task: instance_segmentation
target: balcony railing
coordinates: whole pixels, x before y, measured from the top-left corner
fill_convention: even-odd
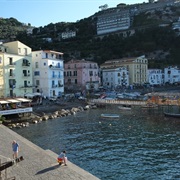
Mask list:
[[[22,66],[26,66],[29,67],[30,65],[29,61],[28,63],[22,63]]]
[[[20,88],[33,88],[33,86],[31,85],[23,85],[25,86],[20,86]]]
[[[21,76],[25,77],[29,77],[31,75],[29,74],[24,74]]]
[[[9,77],[15,77],[15,74],[13,73],[11,73],[10,72]]]

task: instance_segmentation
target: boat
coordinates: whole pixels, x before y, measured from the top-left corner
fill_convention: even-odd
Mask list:
[[[144,109],[149,109],[158,108],[158,105],[156,104],[147,104],[147,105],[140,107]]]
[[[118,109],[123,110],[131,110],[131,105],[121,105],[123,106],[118,106]]]
[[[101,117],[106,118],[119,118],[119,115],[117,114],[101,114]]]
[[[168,117],[180,118],[180,114],[178,113],[172,113],[164,112],[164,115]]]

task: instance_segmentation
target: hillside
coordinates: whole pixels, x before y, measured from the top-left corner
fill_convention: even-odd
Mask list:
[[[180,7],[168,7],[164,9],[156,11],[147,11],[134,16],[133,22],[131,29],[135,29],[135,34],[132,36],[123,37],[120,33],[116,33],[108,34],[103,37],[98,37],[96,34],[97,13],[90,17],[75,23],[67,23],[61,22],[54,24],[51,23],[43,27],[35,28],[32,35],[27,35],[26,31],[29,26],[25,26],[13,18],[0,20],[0,39],[5,40],[19,40],[33,49],[31,50],[45,49],[49,49],[62,52],[64,53],[64,58],[65,62],[73,58],[92,60],[100,64],[107,60],[124,57],[145,55],[149,60],[149,68],[161,68],[168,65],[180,65],[180,39],[179,32],[174,31],[172,28],[172,23],[177,21],[180,14]],[[69,31],[76,31],[76,37],[68,39],[61,39],[60,36],[62,32],[67,32]],[[48,37],[52,41],[47,41]],[[167,26],[159,26],[165,24]]]

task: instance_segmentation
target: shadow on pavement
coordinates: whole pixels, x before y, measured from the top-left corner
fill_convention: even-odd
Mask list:
[[[61,166],[57,165],[54,165],[56,166],[49,167],[37,172],[35,175],[42,174],[53,170]]]

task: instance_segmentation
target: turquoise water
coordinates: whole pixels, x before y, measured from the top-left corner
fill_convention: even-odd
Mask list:
[[[37,124],[32,124],[29,128],[13,129],[18,133],[44,149],[49,149],[57,153],[65,149],[67,150],[68,159],[75,164],[93,174],[103,180],[126,180],[132,179],[137,180],[151,180],[156,179],[161,180],[180,179],[180,119],[174,119],[166,118],[158,112],[155,112],[151,110],[146,110],[136,109],[131,112],[127,112],[118,110],[117,106],[108,106],[103,109],[94,109],[78,113],[78,114],[62,118],[51,120]],[[100,116],[101,113],[111,113],[120,115],[119,119],[102,119]]]

